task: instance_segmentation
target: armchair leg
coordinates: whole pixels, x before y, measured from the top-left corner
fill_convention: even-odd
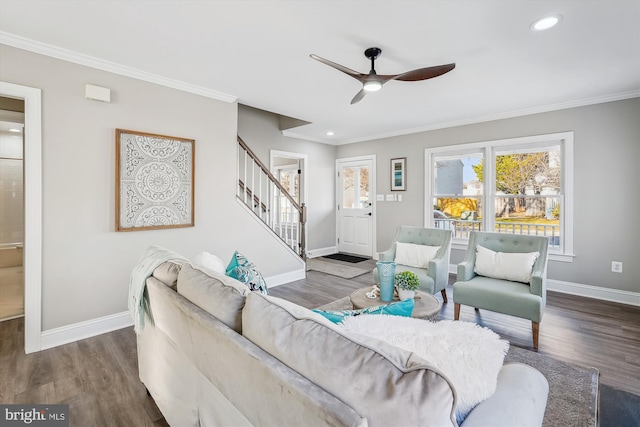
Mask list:
[[[447,295],[445,289],[443,289],[442,288],[441,293],[443,300],[443,302],[446,303],[448,302]]]
[[[454,306],[454,320],[459,320],[460,312],[460,305],[459,303],[455,303]]]
[[[538,351],[539,333],[539,322],[534,322],[532,320],[533,345],[534,349],[534,350]]]

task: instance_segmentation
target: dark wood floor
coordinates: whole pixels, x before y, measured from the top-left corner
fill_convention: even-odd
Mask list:
[[[166,422],[138,379],[135,335],[131,327],[28,355],[24,354],[24,319],[16,319],[0,323],[0,403],[65,403],[70,405],[71,426],[167,426]],[[597,367],[600,371],[602,383],[640,395],[640,308],[549,292],[547,309],[541,327],[539,352],[563,360]],[[270,293],[310,308],[316,307],[348,295],[354,290],[371,284],[372,276],[368,274],[349,280],[317,272],[309,272],[307,279],[272,288]],[[461,320],[475,321],[494,330],[517,346],[531,349],[530,322],[484,311],[477,313],[471,308],[463,306]],[[439,317],[445,319],[453,319],[452,290],[450,286],[447,290],[450,302],[444,305]]]

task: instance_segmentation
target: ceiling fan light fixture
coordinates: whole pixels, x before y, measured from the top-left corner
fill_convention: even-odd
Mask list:
[[[561,15],[551,15],[539,19],[533,22],[530,27],[531,31],[543,31],[551,28],[558,24],[562,18]]]
[[[374,92],[379,91],[382,87],[382,83],[374,80],[375,81],[368,81],[363,84],[363,90],[367,92]]]

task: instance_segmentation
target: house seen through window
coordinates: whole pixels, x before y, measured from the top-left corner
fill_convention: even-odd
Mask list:
[[[425,223],[437,228],[452,230],[454,242],[464,244],[472,230],[517,234],[548,236],[551,254],[571,256],[573,247],[572,238],[572,171],[573,133],[564,133],[434,148],[426,150],[427,179],[425,200],[427,200]]]

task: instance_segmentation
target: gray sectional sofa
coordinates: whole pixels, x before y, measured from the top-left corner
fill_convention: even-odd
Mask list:
[[[213,271],[186,263],[165,262],[157,267],[146,281],[145,297],[148,302],[144,328],[137,335],[140,378],[170,425],[178,427],[201,426],[456,426],[455,410],[456,392],[445,375],[428,362],[414,354],[372,338],[349,336],[323,317],[307,309],[284,300],[252,292],[242,283]],[[503,366],[495,395],[476,406],[462,423],[462,427],[541,426],[549,387],[543,375],[527,365],[511,364]]]

